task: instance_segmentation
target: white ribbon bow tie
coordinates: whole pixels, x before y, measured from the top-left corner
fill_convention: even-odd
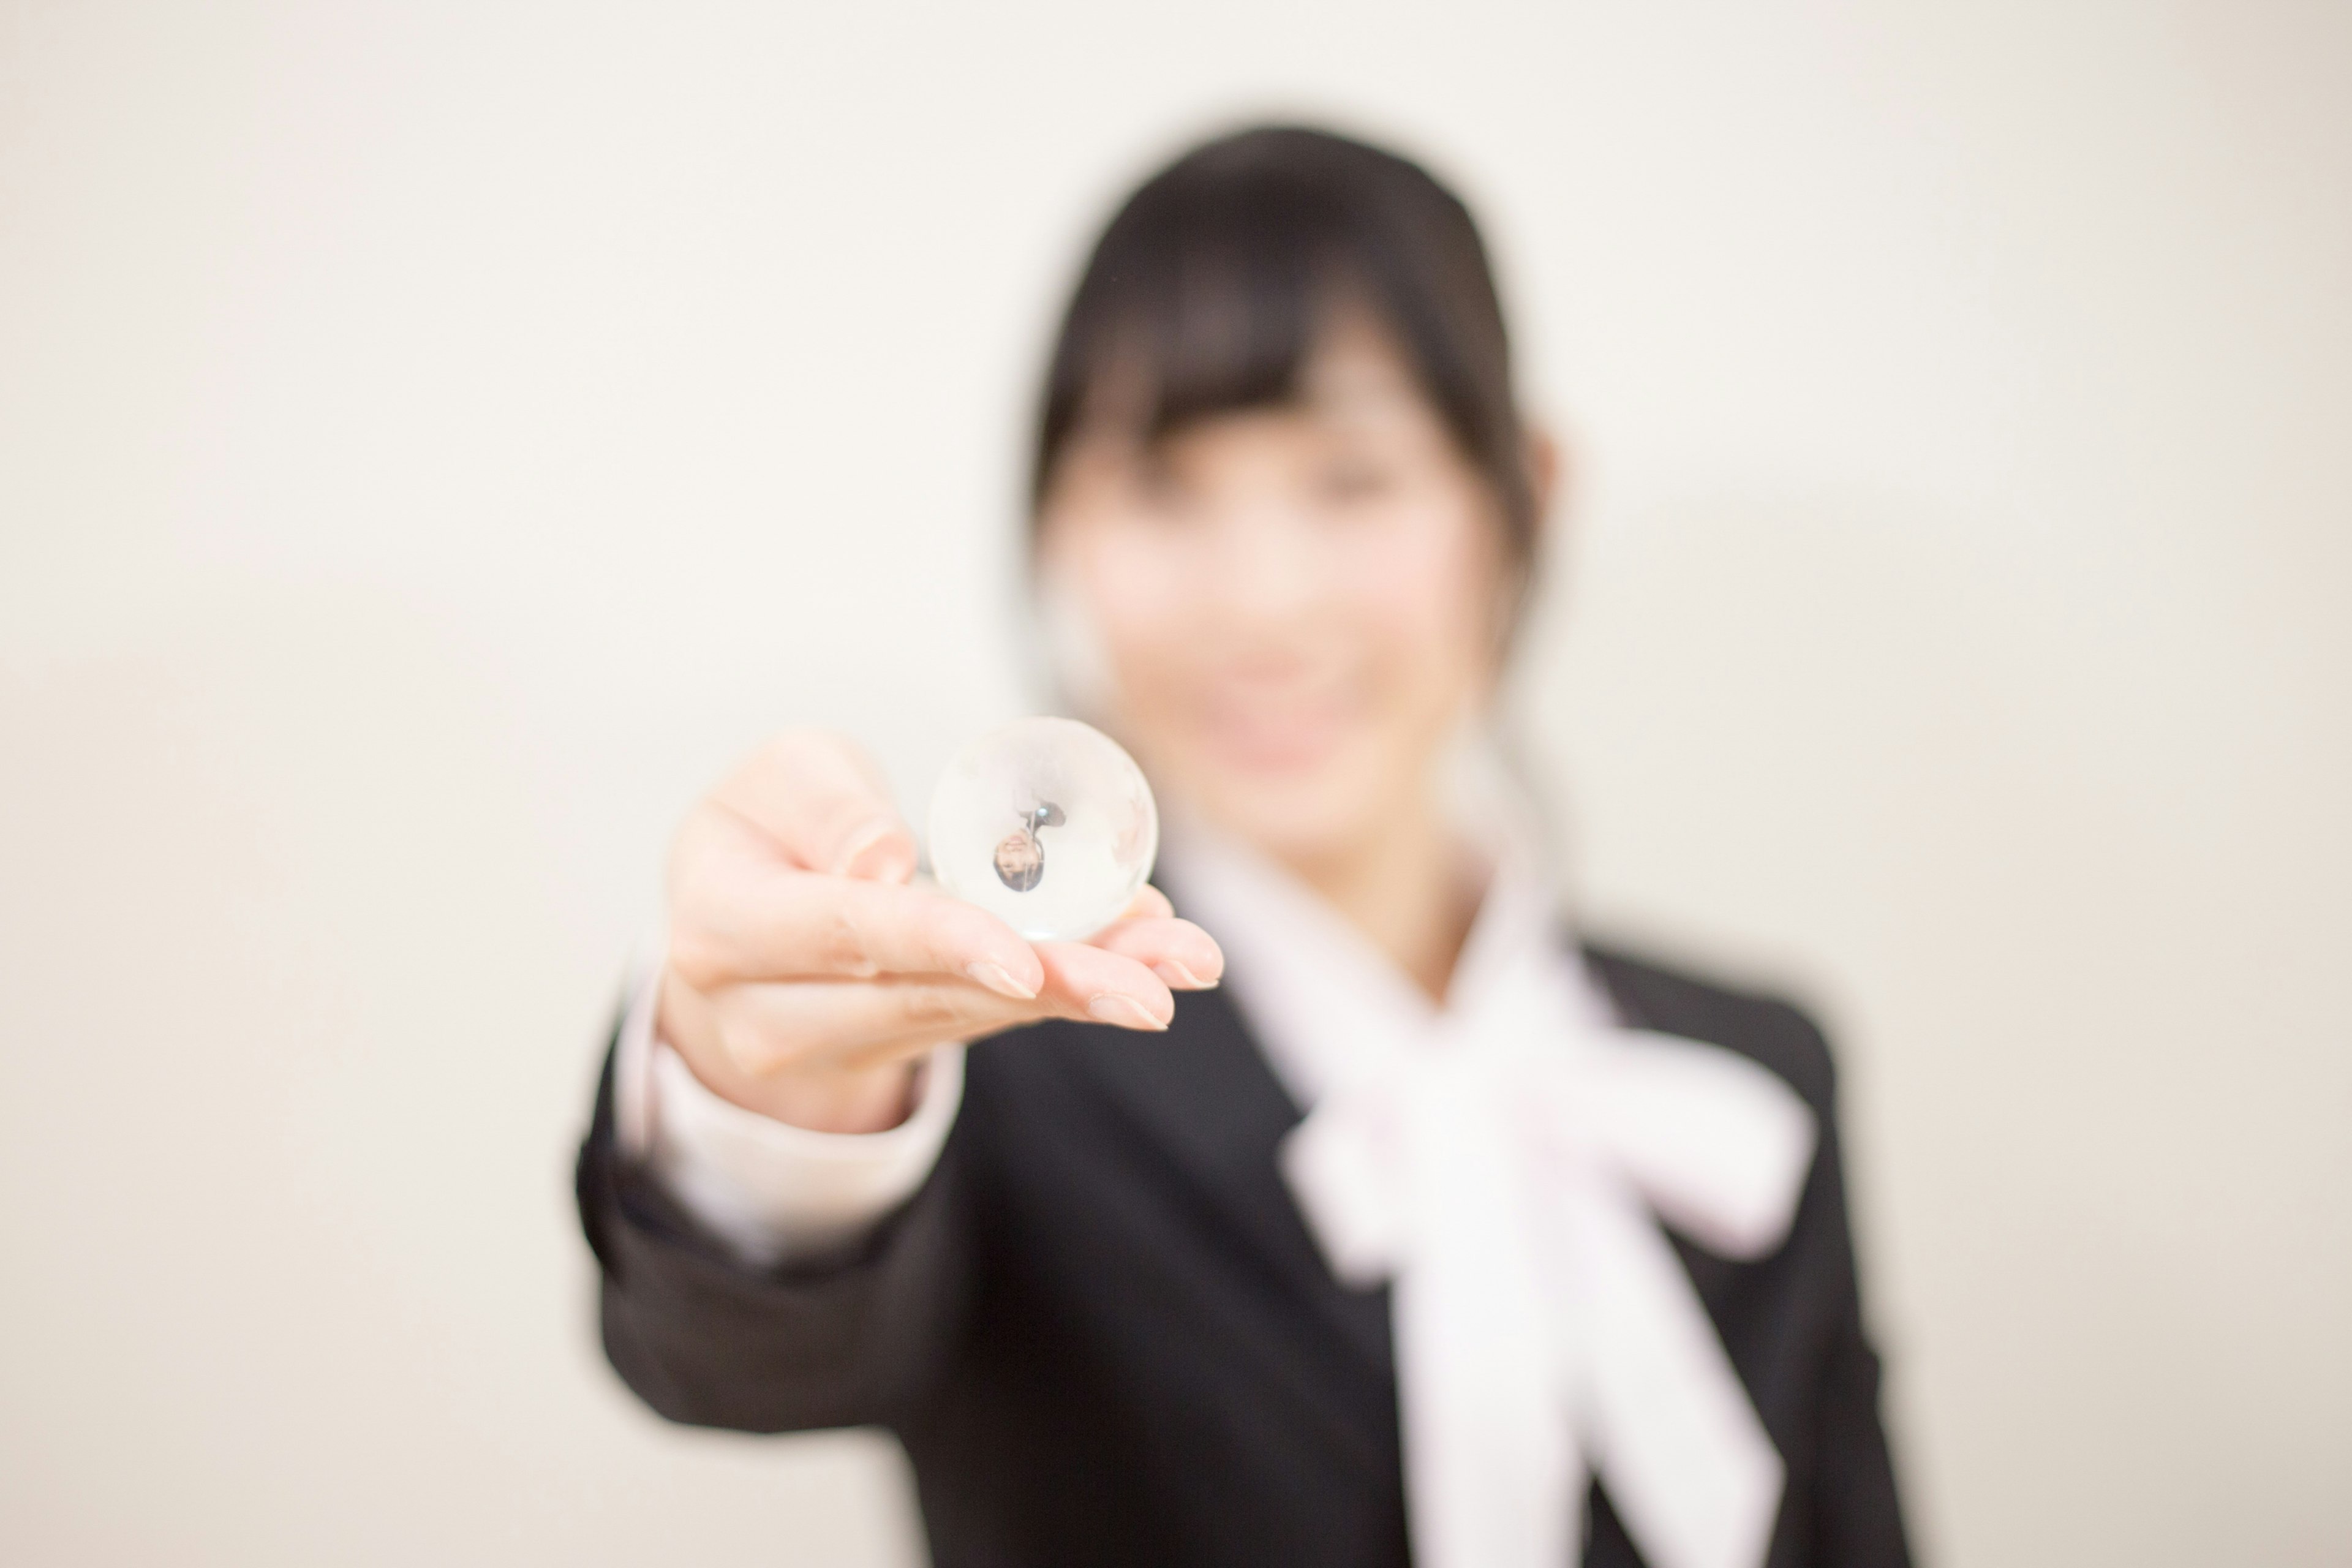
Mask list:
[[[1562,1568],[1576,1559],[1587,1473],[1598,1475],[1637,1545],[1654,1568],[1755,1568],[1765,1560],[1783,1485],[1783,1468],[1685,1270],[1653,1215],[1727,1257],[1762,1257],[1785,1237],[1810,1161],[1816,1130],[1804,1102],[1767,1069],[1721,1048],[1663,1035],[1580,1027],[1543,986],[1520,984],[1498,1017],[1491,1007],[1420,1049],[1392,1051],[1324,1097],[1283,1148],[1284,1172],[1337,1276],[1360,1287],[1391,1279],[1409,1521],[1420,1568]]]

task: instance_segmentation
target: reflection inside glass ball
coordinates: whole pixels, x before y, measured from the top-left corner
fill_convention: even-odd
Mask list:
[[[998,844],[992,858],[997,876],[1006,887],[1019,893],[1034,889],[1044,877],[1045,851],[1036,834],[1043,827],[1063,826],[1066,817],[1059,806],[1049,802],[1037,805],[1023,816],[1022,826]]]
[[[932,871],[944,890],[993,914],[1027,941],[1082,941],[1120,917],[1149,877],[1157,847],[1158,818],[1149,786],[1135,763],[1111,739],[1080,722],[1057,717],[1033,717],[1013,721],[976,739],[950,760],[931,797],[927,849]]]

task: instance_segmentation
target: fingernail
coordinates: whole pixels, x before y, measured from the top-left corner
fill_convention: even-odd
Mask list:
[[[1161,961],[1153,966],[1156,973],[1172,988],[1189,990],[1203,990],[1213,988],[1216,983],[1201,979],[1180,962],[1171,959]]]
[[[966,970],[967,974],[977,983],[996,993],[1016,1000],[1028,1001],[1034,999],[1038,992],[1033,987],[1025,988],[1002,965],[987,960],[971,963]]]
[[[1090,1016],[1102,1022],[1124,1027],[1160,1031],[1167,1027],[1134,998],[1115,993],[1103,993],[1089,1000],[1087,1010]]]

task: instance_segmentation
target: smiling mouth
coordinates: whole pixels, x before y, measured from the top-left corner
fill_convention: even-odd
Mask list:
[[[1214,750],[1229,761],[1252,770],[1295,771],[1322,763],[1337,750],[1349,727],[1350,717],[1339,703],[1312,703],[1267,708],[1253,705],[1213,708],[1208,715],[1207,734]]]

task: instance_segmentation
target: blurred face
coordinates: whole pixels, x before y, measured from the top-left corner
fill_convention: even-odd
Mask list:
[[[1108,668],[1108,719],[1162,790],[1280,859],[1304,864],[1342,855],[1430,808],[1433,764],[1460,719],[1486,700],[1496,673],[1506,584],[1497,503],[1383,335],[1360,321],[1336,327],[1305,370],[1295,404],[1204,419],[1153,444],[1115,430],[1081,431],[1052,476],[1042,519],[1040,567],[1045,584],[1084,624]]]

